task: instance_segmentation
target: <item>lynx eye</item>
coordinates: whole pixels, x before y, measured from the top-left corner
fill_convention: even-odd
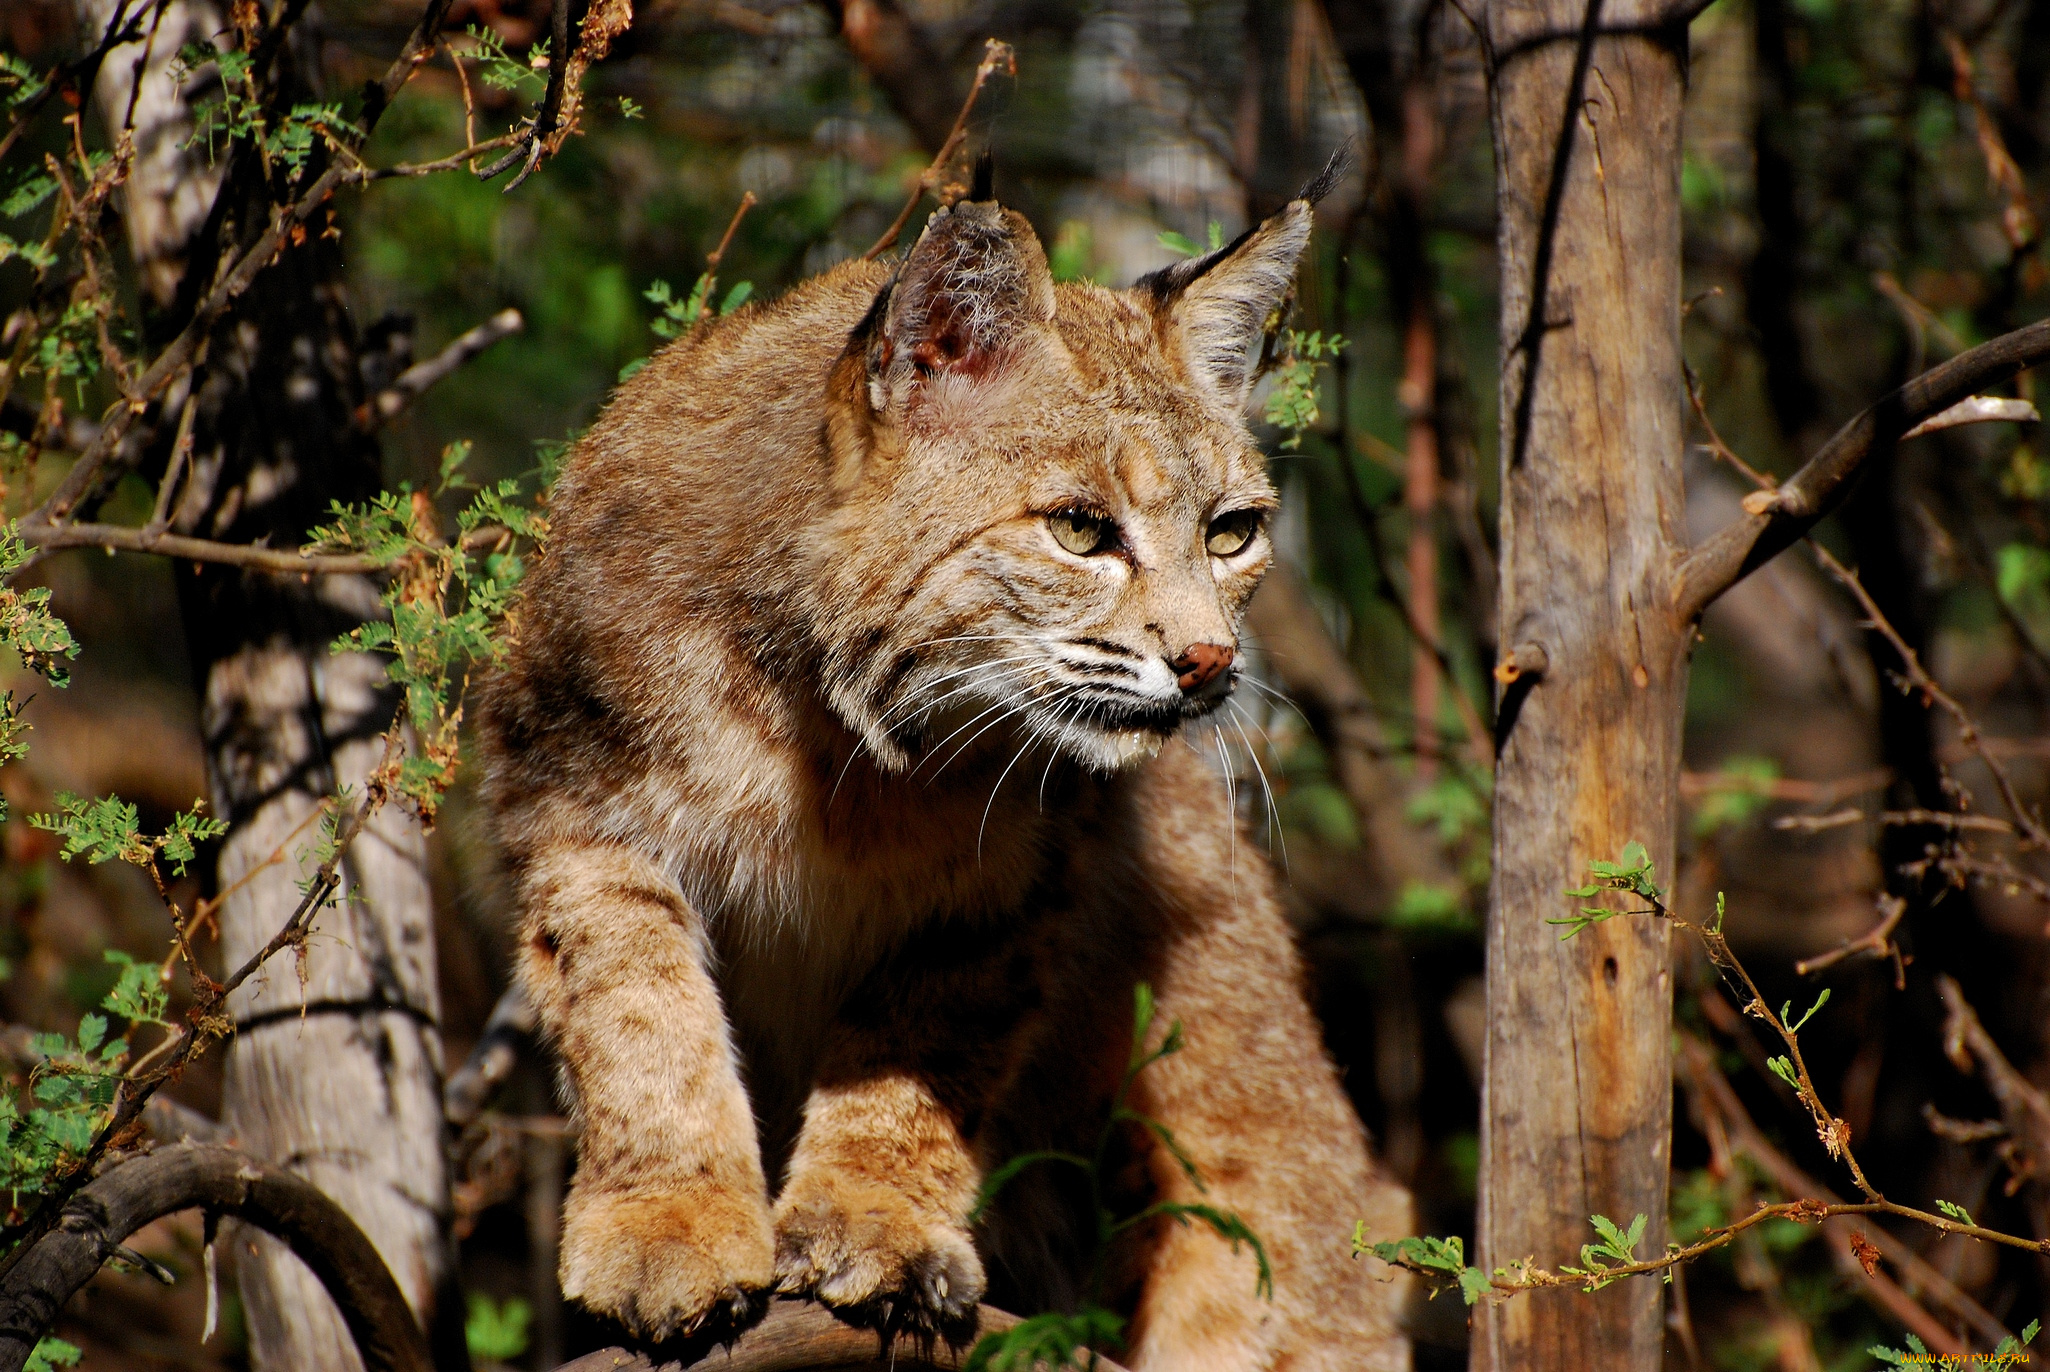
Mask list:
[[[1079,509],[1067,509],[1048,516],[1048,527],[1056,542],[1067,551],[1078,556],[1087,556],[1110,551],[1118,544],[1118,529],[1110,519]]]
[[[1219,557],[1232,557],[1244,550],[1254,538],[1262,523],[1262,512],[1256,509],[1243,509],[1220,515],[1210,523],[1206,538],[1206,548],[1211,555]]]

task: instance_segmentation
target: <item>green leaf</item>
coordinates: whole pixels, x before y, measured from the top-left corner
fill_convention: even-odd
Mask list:
[[[1086,1174],[1093,1172],[1095,1166],[1090,1160],[1071,1153],[1055,1150],[1042,1150],[1015,1155],[989,1175],[979,1189],[976,1201],[968,1216],[970,1225],[979,1223],[989,1206],[1006,1185],[1029,1167],[1044,1162],[1059,1162],[1078,1167]]]
[[[30,1353],[24,1365],[24,1372],[52,1372],[56,1369],[75,1366],[80,1360],[83,1351],[79,1347],[52,1336],[41,1337]]]
[[[1486,1273],[1477,1267],[1463,1267],[1458,1274],[1458,1281],[1463,1299],[1468,1306],[1474,1306],[1491,1288],[1491,1283]]]
[[[90,1054],[104,1042],[108,1025],[107,1020],[103,1016],[88,1013],[82,1017],[78,1028],[77,1041],[81,1052]]]
[[[730,315],[748,300],[753,292],[752,282],[744,280],[735,284],[728,292],[720,304],[718,312],[721,317]]]
[[[1798,1092],[1802,1090],[1800,1078],[1789,1056],[1768,1057],[1767,1065],[1781,1080]]]
[[[1965,1224],[1977,1226],[1975,1220],[1963,1207],[1947,1200],[1937,1199],[1935,1203],[1937,1209],[1946,1215]]]
[[[1008,1330],[983,1336],[970,1350],[962,1372],[1053,1372],[1083,1364],[1087,1350],[1118,1347],[1122,1344],[1123,1319],[1096,1305],[1085,1305],[1073,1313],[1049,1312],[1023,1320]]]
[[[523,1355],[528,1347],[532,1309],[528,1302],[518,1297],[510,1297],[500,1306],[482,1293],[472,1292],[468,1298],[468,1308],[464,1331],[469,1354],[479,1361],[508,1362]]]
[[[1193,257],[1201,255],[1205,250],[1181,233],[1171,230],[1157,234],[1157,242],[1163,247],[1184,257]]]

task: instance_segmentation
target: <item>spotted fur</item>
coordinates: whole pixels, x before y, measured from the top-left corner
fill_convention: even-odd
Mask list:
[[[1185,662],[1223,663],[1271,552],[1263,531],[1221,555],[1208,542],[1222,515],[1257,524],[1276,498],[1241,413],[1259,334],[1285,300],[1311,211],[1299,200],[1198,270],[1124,291],[1054,283],[1030,227],[992,202],[939,212],[900,268],[853,262],[678,340],[624,386],[575,451],[555,494],[553,540],[530,580],[513,657],[484,691],[489,800],[526,917],[520,968],[572,1083],[580,1143],[561,1251],[566,1294],[657,1338],[745,1318],[771,1288],[813,1296],[853,1319],[961,1336],[980,1296],[1031,1308],[1076,1300],[1089,1230],[1070,1176],[1029,1172],[975,1229],[968,1217],[983,1177],[1020,1150],[1087,1146],[1126,1060],[1133,984],[1146,979],[1189,1047],[1145,1072],[1135,1105],[1168,1125],[1202,1171],[1209,1203],[1240,1212],[1274,1254],[1273,1300],[1255,1298],[1253,1261],[1203,1229],[1161,1224],[1118,1251],[1116,1292],[1135,1319],[1126,1356],[1140,1370],[1406,1368],[1396,1287],[1347,1260],[1353,1220],[1382,1237],[1407,1232],[1407,1197],[1377,1170],[1320,1042],[1270,875],[1196,748],[1222,739],[1233,678]],[[1119,1193],[1134,1203],[1196,1193],[1143,1133],[1125,1142]],[[1114,542],[1078,554],[1053,532],[1065,517],[1108,522]]]

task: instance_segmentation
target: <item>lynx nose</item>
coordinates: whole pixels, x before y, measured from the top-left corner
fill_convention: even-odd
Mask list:
[[[1192,693],[1201,690],[1229,668],[1234,659],[1234,650],[1231,646],[1197,642],[1189,646],[1169,667],[1177,673],[1178,685],[1184,693]]]

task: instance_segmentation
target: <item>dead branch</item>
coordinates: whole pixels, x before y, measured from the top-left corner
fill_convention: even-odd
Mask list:
[[[964,1364],[967,1350],[953,1350],[943,1343],[925,1347],[910,1339],[881,1340],[877,1333],[843,1323],[818,1303],[778,1298],[763,1320],[738,1338],[730,1347],[716,1349],[683,1366],[715,1372],[802,1372],[806,1369],[900,1369],[904,1372],[954,1372]],[[676,1363],[657,1363],[646,1354],[615,1348],[592,1353],[561,1366],[556,1372],[657,1372],[657,1368],[676,1368]],[[979,1333],[1001,1332],[1020,1323],[1018,1317],[985,1305],[979,1310]],[[1098,1355],[1091,1362],[1101,1372],[1125,1372],[1118,1364]]]
[[[538,1027],[536,1012],[518,982],[514,982],[497,1001],[477,1042],[462,1066],[450,1076],[444,1088],[444,1110],[451,1124],[459,1131],[473,1122],[516,1068],[522,1047]]]
[[[357,422],[364,427],[374,427],[395,417],[406,409],[428,389],[498,342],[522,331],[525,319],[517,309],[507,308],[452,340],[440,353],[405,370],[389,386],[364,402],[357,412]]]
[[[1009,44],[993,38],[986,41],[984,57],[978,66],[972,86],[950,131],[928,166],[920,175],[916,185],[896,219],[874,245],[863,254],[864,260],[873,260],[896,243],[914,210],[926,194],[940,190],[947,167],[965,139],[968,119],[989,77],[1001,67],[1011,78],[1016,76],[1015,53]],[[850,16],[856,7],[849,5]]]
[[[425,1337],[376,1249],[344,1210],[305,1180],[244,1153],[215,1145],[177,1144],[126,1161],[91,1183],[64,1208],[62,1226],[33,1246],[0,1283],[0,1372],[19,1372],[41,1334],[50,1328],[66,1301],[98,1272],[116,1246],[144,1225],[164,1215],[199,1206],[212,1215],[228,1215],[283,1239],[320,1279],[346,1322],[367,1372],[430,1372],[434,1365]]]
[[[2050,1097],[2014,1067],[1985,1029],[1976,1012],[1952,977],[1939,976],[1935,984],[1947,1010],[1943,1041],[1946,1054],[1959,1071],[1976,1074],[1999,1105],[2006,1130],[2019,1146],[2030,1174],[2039,1179],[2050,1179]]]
[[[1873,449],[1896,443],[1917,424],[2050,357],[2050,321],[2041,321],[1977,346],[1914,378],[1844,425],[1791,479],[1776,488],[1774,494],[1693,549],[1683,561],[1676,581],[1675,608],[1683,622],[1692,622],[1729,587],[1802,538],[1840,501]]]
[[[1797,975],[1806,976],[1856,955],[1863,954],[1892,958],[1895,964],[1897,989],[1904,989],[1904,964],[1901,952],[1892,940],[1892,935],[1906,912],[1908,902],[1897,896],[1882,893],[1877,902],[1881,919],[1872,929],[1858,938],[1845,941],[1836,949],[1795,963]]]
[[[343,159],[337,159],[294,203],[273,208],[269,226],[229,269],[220,272],[190,319],[109,412],[91,446],[78,459],[50,497],[21,521],[24,535],[33,526],[53,526],[67,520],[79,502],[91,488],[133,424],[184,367],[191,363],[215,322],[268,265],[293,241],[294,235],[349,176]],[[359,122],[360,136],[352,141],[360,147],[399,90],[430,53],[452,0],[429,0],[423,16],[381,81],[369,87]]]
[[[1851,1233],[1860,1233],[1900,1273],[1905,1282],[1948,1315],[1971,1328],[1991,1348],[2008,1334],[1999,1321],[1915,1253],[1911,1247],[1876,1225],[1858,1226],[1847,1220],[1825,1220],[1821,1228],[1837,1256],[1839,1268],[1859,1282],[1867,1299],[1925,1340],[1933,1350],[1961,1353],[1969,1350],[1896,1284],[1875,1269],[1868,1271],[1854,1255]],[[1826,1205],[1840,1204],[1839,1197],[1792,1162],[1764,1136],[1717,1065],[1712,1047],[1683,1029],[1676,1034],[1675,1070],[1691,1100],[1708,1118],[1704,1125],[1720,1132],[1731,1152],[1748,1158],[1780,1192]]]
[[[175,1035],[145,1056],[163,1060],[143,1074],[134,1067],[123,1081],[112,1116],[71,1168],[40,1201],[26,1220],[0,1231],[0,1243],[13,1245],[0,1264],[0,1280],[13,1271],[59,1221],[71,1197],[78,1192],[110,1149],[127,1145],[147,1102],[165,1083],[180,1075],[188,1061],[212,1042],[233,1030],[221,1010],[229,997],[279,951],[301,945],[314,916],[330,902],[340,884],[343,858],[367,822],[389,796],[390,779],[396,776],[403,749],[403,728],[397,722],[385,735],[385,750],[363,797],[337,829],[328,855],[307,881],[301,901],[272,938],[220,982],[191,967],[196,999]]]
[[[387,565],[368,554],[322,554],[200,539],[142,528],[99,524],[23,524],[18,532],[25,543],[49,551],[86,547],[158,555],[196,562],[224,564],[284,575],[361,575],[385,570]],[[478,528],[464,538],[462,547],[471,552],[498,545],[506,536],[506,530],[492,526]]]

